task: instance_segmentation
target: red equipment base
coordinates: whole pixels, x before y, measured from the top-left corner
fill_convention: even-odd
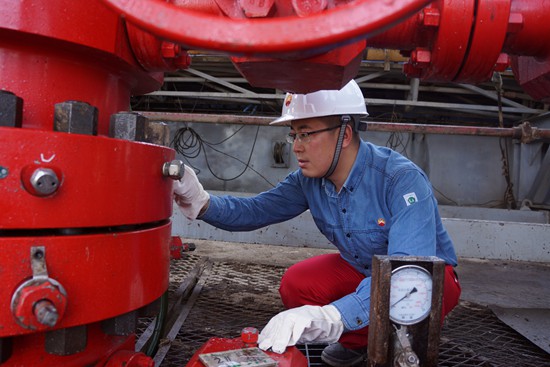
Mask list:
[[[228,339],[226,338],[211,338],[196,352],[188,363],[186,367],[206,367],[199,359],[199,355],[201,354],[226,351],[247,348],[251,346],[250,344],[245,344],[241,338]],[[278,367],[307,367],[308,363],[306,358],[295,346],[286,348],[285,353],[279,354],[272,352],[265,352],[268,356],[278,362]]]

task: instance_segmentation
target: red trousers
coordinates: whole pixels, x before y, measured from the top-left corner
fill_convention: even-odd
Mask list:
[[[279,290],[283,304],[287,308],[293,308],[305,305],[326,305],[347,295],[354,292],[365,276],[357,271],[337,254],[326,254],[307,259],[292,266],[287,270],[282,278]],[[445,317],[458,303],[461,291],[461,287],[451,265],[446,266],[442,307],[442,316]],[[344,333],[338,341],[347,348],[356,349],[365,347],[368,343],[368,326],[359,330]]]

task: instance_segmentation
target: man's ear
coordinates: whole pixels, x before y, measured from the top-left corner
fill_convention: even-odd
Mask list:
[[[347,124],[345,128],[344,138],[343,139],[342,143],[342,147],[346,147],[350,145],[353,141],[354,134],[353,130],[353,126],[351,124]]]

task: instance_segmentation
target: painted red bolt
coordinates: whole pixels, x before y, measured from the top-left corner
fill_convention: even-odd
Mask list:
[[[494,71],[501,72],[503,72],[509,67],[510,63],[510,59],[509,55],[505,53],[501,53],[498,58],[495,64]]]
[[[162,58],[174,68],[179,69],[185,69],[189,67],[191,63],[191,58],[188,54],[186,50],[182,49],[180,45],[171,42],[165,41],[161,41],[161,54]]]
[[[249,344],[256,345],[258,341],[258,338],[259,334],[258,329],[257,329],[253,327],[246,327],[242,329],[241,334],[241,339],[245,344]]]
[[[262,17],[266,17],[270,11],[274,4],[274,0],[239,0],[239,4],[244,13],[246,17],[251,18]]]
[[[187,69],[191,64],[191,58],[186,51],[183,51],[174,61],[174,66],[178,69]]]
[[[294,10],[298,16],[303,17],[321,12],[327,7],[327,0],[292,0],[292,4]]]
[[[411,52],[410,61],[414,66],[421,68],[425,68],[429,66],[431,62],[431,53],[428,49],[417,48]]]
[[[181,50],[180,46],[174,43],[165,41],[161,41],[161,53],[162,57],[167,58],[175,58],[180,55]]]
[[[437,8],[425,7],[419,14],[419,18],[421,21],[422,25],[429,27],[438,27],[440,23],[440,13],[438,9]]]
[[[510,13],[508,25],[507,29],[507,33],[516,33],[520,32],[523,28],[524,24],[524,19],[523,14],[519,13]]]
[[[13,316],[18,324],[25,329],[36,330],[42,330],[57,325],[64,315],[67,303],[67,297],[65,291],[61,285],[53,279],[41,280],[31,279],[18,289],[14,294],[11,306]]]

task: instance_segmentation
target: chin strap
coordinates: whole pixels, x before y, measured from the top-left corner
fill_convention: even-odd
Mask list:
[[[333,158],[331,165],[323,177],[324,178],[330,177],[333,173],[338,163],[342,147],[343,137],[344,139],[345,130],[348,124],[351,120],[351,117],[349,115],[345,115],[340,118],[342,123],[340,127],[339,135]]]

